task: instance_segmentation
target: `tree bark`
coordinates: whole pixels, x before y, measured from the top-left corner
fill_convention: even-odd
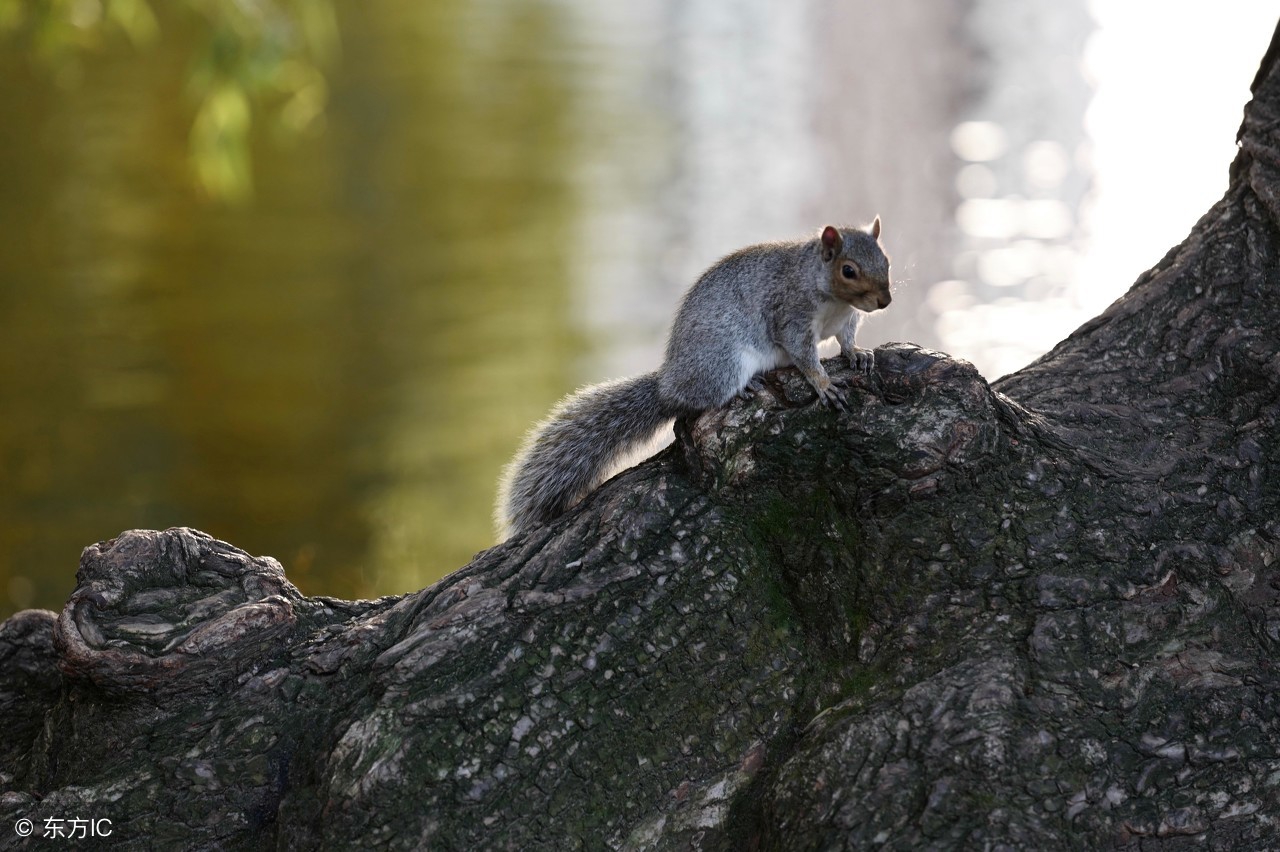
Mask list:
[[[110,819],[110,841],[131,848],[738,849],[1262,848],[1280,841],[1280,686],[1274,660],[1280,640],[1280,451],[1275,438],[1280,409],[1280,38],[1274,38],[1253,86],[1226,195],[1128,294],[1029,367],[990,386],[968,363],[902,343],[880,348],[872,377],[836,372],[851,388],[849,412],[827,412],[792,371],[775,372],[758,398],[678,423],[673,447],[614,479],[560,521],[492,549],[432,587],[406,597],[354,602],[300,596],[278,565],[191,530],[133,531],[85,549],[75,591],[62,613],[22,612],[0,625],[1,829],[6,846],[24,845],[11,826],[27,817],[38,835],[74,818]]]

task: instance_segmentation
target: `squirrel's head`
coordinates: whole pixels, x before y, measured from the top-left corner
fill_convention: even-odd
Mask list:
[[[865,229],[826,226],[822,232],[819,243],[822,260],[830,276],[830,286],[832,295],[860,310],[870,312],[887,307],[891,301],[890,261],[880,245],[881,222],[879,216]]]

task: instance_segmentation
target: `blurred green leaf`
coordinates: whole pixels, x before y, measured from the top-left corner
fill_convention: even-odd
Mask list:
[[[159,25],[154,13],[146,0],[110,0],[107,6],[106,17],[123,31],[136,46],[143,46],[154,42],[159,35]]]
[[[252,116],[249,100],[244,90],[233,82],[224,82],[207,94],[197,113],[192,127],[190,147],[192,163],[201,187],[211,196],[232,203],[240,203],[248,200],[252,193],[252,181],[249,162],[248,139]]]
[[[278,90],[287,97],[280,111],[280,124],[287,133],[300,134],[319,126],[328,100],[328,87],[325,78],[314,66],[302,62],[293,61],[282,63],[278,76]]]
[[[123,39],[136,48],[145,48],[160,39],[165,19],[180,15],[195,22],[204,39],[192,56],[187,84],[194,106],[190,140],[190,159],[194,181],[208,198],[231,203],[246,202],[252,195],[250,136],[255,116],[267,116],[287,135],[320,129],[329,91],[322,67],[339,55],[339,30],[332,0],[258,0],[249,3],[230,0],[181,0],[154,8],[148,0],[0,0],[0,38],[10,41],[59,82],[73,85],[79,76],[81,53],[109,47],[113,39]]]

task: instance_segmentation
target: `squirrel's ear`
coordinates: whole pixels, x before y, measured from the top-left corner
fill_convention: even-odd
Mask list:
[[[833,226],[828,225],[824,229],[821,236],[821,240],[823,248],[822,255],[825,261],[829,261],[834,258],[839,251],[843,248],[843,238],[837,229]]]
[[[881,224],[880,217],[877,215],[868,230],[868,232],[873,239],[878,239],[881,232]]]

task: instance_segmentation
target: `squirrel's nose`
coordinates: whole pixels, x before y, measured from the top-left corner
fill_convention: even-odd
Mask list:
[[[886,308],[891,303],[891,296],[887,293],[885,293],[877,296],[877,304],[880,309]]]

